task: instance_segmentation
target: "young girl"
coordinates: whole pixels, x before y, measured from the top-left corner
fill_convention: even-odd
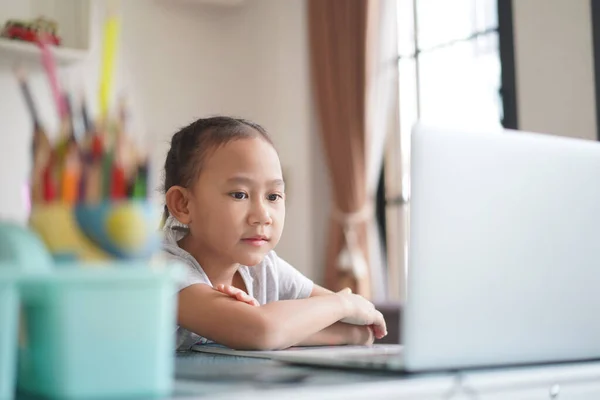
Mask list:
[[[381,338],[387,334],[384,318],[369,301],[347,290],[333,293],[315,284],[279,257],[273,250],[281,236],[285,215],[285,194],[279,157],[270,138],[261,126],[244,120],[225,117],[199,119],[173,135],[165,166],[165,253],[185,265],[186,279],[180,284],[178,299],[178,350],[189,349],[193,344],[213,341],[234,349],[281,349],[296,345],[372,344],[375,338]]]

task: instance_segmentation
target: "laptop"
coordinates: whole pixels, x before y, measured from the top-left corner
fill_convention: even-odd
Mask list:
[[[510,130],[465,130],[416,125],[412,137],[410,224],[407,293],[401,329],[404,347],[318,349],[283,354],[276,359],[297,364],[417,372],[600,359],[600,143]]]

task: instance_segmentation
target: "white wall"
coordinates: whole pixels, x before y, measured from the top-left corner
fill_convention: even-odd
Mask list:
[[[139,139],[150,147],[154,164],[153,173],[156,187],[171,135],[180,127],[199,117],[220,113],[253,119],[267,128],[278,146],[289,187],[286,229],[277,251],[281,255],[311,278],[320,279],[324,256],[326,216],[330,201],[326,169],[323,162],[311,98],[304,0],[248,0],[235,7],[219,7],[167,0],[121,1],[123,20],[117,82],[118,92],[125,92],[133,105],[133,127]],[[29,165],[28,154],[31,126],[10,68],[0,66],[0,212],[0,216],[24,222],[27,215],[21,200],[20,187],[27,179]],[[103,2],[95,1],[93,9],[95,17],[92,29],[92,50],[87,62],[62,73],[75,88],[85,80],[89,99],[94,107],[100,55],[100,21],[104,11]],[[56,122],[46,83],[41,73],[35,73],[33,87],[40,102],[44,121],[49,128],[56,129]],[[12,0],[0,0],[1,5]]]
[[[277,249],[279,254],[313,279],[321,279],[321,266],[324,260],[326,216],[330,201],[326,170],[323,160],[312,107],[309,70],[304,0],[248,0],[236,7],[224,8],[185,4],[170,5],[160,1],[151,6],[135,3],[143,18],[136,18],[129,28],[138,32],[131,53],[136,55],[129,64],[130,69],[140,72],[132,78],[140,92],[146,121],[149,126],[157,163],[162,163],[168,147],[166,143],[177,128],[197,117],[220,113],[245,117],[260,123],[271,133],[279,150],[287,182],[288,196],[286,226],[283,237]],[[155,28],[167,16],[173,23],[165,31],[184,25],[195,27],[196,40],[178,43],[173,50],[170,36],[162,36]],[[147,33],[156,42],[151,46],[147,45],[140,33]],[[193,37],[194,33],[177,32],[177,37]],[[167,49],[168,53],[157,57],[156,48]],[[163,80],[155,85],[145,84],[158,77]],[[174,67],[176,71],[173,81],[163,78],[170,75]],[[181,65],[174,65],[173,60],[180,60]]]
[[[326,178],[327,174],[324,164],[312,105],[306,24],[305,0],[248,0],[240,7],[230,10],[231,19],[227,24],[231,48],[225,49],[225,63],[229,69],[228,74],[231,84],[226,86],[225,99],[221,107],[224,112],[246,116],[264,125],[273,136],[279,151],[286,176],[288,196],[286,226],[283,238],[278,247],[278,252],[300,269],[315,279],[320,279],[321,266],[324,260],[326,216],[330,203],[330,196]]]
[[[513,7],[516,75],[519,128],[523,130],[542,132],[595,140],[597,134],[595,108],[594,75],[590,0],[514,0]]]

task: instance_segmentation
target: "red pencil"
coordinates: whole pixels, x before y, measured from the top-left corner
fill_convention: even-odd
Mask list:
[[[48,163],[48,164],[44,170],[43,175],[43,198],[46,203],[50,203],[56,199],[57,193],[56,186],[53,178],[52,163]]]
[[[120,165],[116,163],[112,167],[111,185],[111,189],[110,196],[111,200],[117,200],[126,198],[127,192],[127,187],[124,169]]]

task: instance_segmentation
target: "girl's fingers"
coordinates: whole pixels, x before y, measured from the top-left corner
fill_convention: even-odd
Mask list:
[[[383,316],[378,310],[375,310],[375,316],[373,324],[370,325],[373,330],[374,334],[377,339],[381,339],[387,335],[387,329],[384,317]]]
[[[258,301],[252,297],[242,290],[233,286],[220,284],[216,286],[217,290],[225,294],[235,298],[239,301],[244,302],[250,305],[259,306]]]
[[[224,285],[222,284],[217,286],[217,290],[221,291],[222,292],[231,296],[234,296],[238,294],[241,290],[230,285]]]
[[[235,296],[238,300],[243,301],[247,301],[248,299],[248,295],[247,297],[244,293],[238,292],[234,294],[236,295]]]
[[[240,290],[240,294],[239,292],[236,297],[239,301],[242,301],[254,306],[258,306],[259,304],[257,300],[246,293]]]

